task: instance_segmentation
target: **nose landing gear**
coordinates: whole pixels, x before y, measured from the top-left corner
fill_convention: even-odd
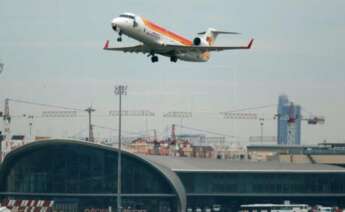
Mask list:
[[[122,32],[120,30],[118,34],[119,34],[119,38],[118,36],[117,40],[119,42],[123,41],[122,40]]]
[[[146,56],[150,57],[151,55],[151,62],[153,63],[158,62],[159,58],[158,60],[158,55],[157,57],[153,51],[152,51]]]

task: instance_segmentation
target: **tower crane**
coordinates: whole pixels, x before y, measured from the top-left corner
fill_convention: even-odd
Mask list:
[[[305,121],[310,125],[324,124],[326,119],[322,116],[309,115],[308,117],[307,117],[300,115],[301,116],[296,116],[296,111],[294,111],[295,109],[294,105],[291,101],[290,105],[289,110],[287,115],[279,114],[279,111],[278,113],[273,115],[273,119],[284,120],[287,122],[288,130],[288,137],[289,143],[294,143],[293,141],[295,136],[294,132],[296,131],[296,126],[295,124],[298,119],[302,120],[300,121]],[[234,110],[219,113],[224,116],[222,117],[225,119],[236,119],[255,120],[259,120],[261,132],[260,138],[261,144],[263,141],[263,131],[264,121],[269,119],[261,116],[256,113],[249,113],[244,111],[249,111],[263,109],[273,107],[278,105],[276,104],[270,104],[268,105],[258,106],[254,107],[250,107]],[[269,139],[270,141],[273,139]]]
[[[139,117],[145,117],[145,129],[146,133],[149,132],[148,125],[148,117],[154,117],[155,115],[155,113],[149,110],[145,110],[146,109],[142,110],[122,110],[121,112],[121,116]],[[108,112],[109,116],[119,116],[120,112],[116,110],[112,110]]]
[[[11,131],[10,128],[11,120],[12,116],[10,114],[10,104],[9,106],[10,101],[13,102],[32,105],[43,107],[53,108],[62,110],[64,111],[47,111],[43,112],[41,117],[71,117],[76,116],[77,111],[81,112],[85,112],[85,111],[89,113],[89,141],[93,142],[93,133],[91,119],[91,113],[95,110],[90,107],[85,110],[84,109],[68,107],[64,106],[41,103],[17,99],[7,98],[5,100],[5,104],[3,117],[4,123],[4,130],[6,134],[7,139],[9,139]],[[35,117],[31,115],[27,117],[31,120],[29,124],[30,129],[31,129],[32,123],[32,119]]]

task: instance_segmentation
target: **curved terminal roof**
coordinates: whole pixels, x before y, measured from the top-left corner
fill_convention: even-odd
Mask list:
[[[332,165],[312,164],[296,164],[292,163],[272,162],[259,162],[239,160],[225,160],[215,159],[193,158],[180,157],[158,156],[141,156],[147,159],[164,166],[175,172],[254,172],[272,172],[279,173],[277,172],[302,173],[327,173],[338,172],[345,173],[345,168],[340,167]]]
[[[12,160],[15,160],[16,155],[32,150],[46,146],[51,145],[61,144],[66,145],[80,145],[87,146],[104,150],[111,151],[117,153],[118,149],[117,149],[103,145],[82,141],[65,139],[48,139],[50,140],[39,141],[30,143],[20,147],[14,150],[7,155],[1,165],[2,168],[5,168],[7,163],[8,163]],[[182,183],[178,177],[175,172],[174,172],[168,168],[157,163],[152,163],[152,161],[146,158],[139,155],[133,154],[126,151],[122,151],[124,155],[130,156],[135,158],[152,167],[164,176],[175,191],[179,200],[180,204],[180,211],[185,211],[186,205],[187,205],[186,194],[184,187]]]
[[[276,162],[264,162],[242,161],[213,159],[191,158],[181,157],[159,156],[153,156],[133,154],[125,151],[122,151],[125,155],[136,158],[144,163],[149,165],[155,169],[165,177],[177,194],[180,204],[182,210],[186,208],[186,191],[180,179],[176,173],[183,172],[223,173],[230,173],[237,172],[241,173],[245,172],[250,173],[260,173],[264,172],[273,173],[345,173],[345,168],[331,165],[309,164],[296,164]],[[116,153],[117,149],[108,146],[82,141],[62,139],[50,139],[52,140],[38,141],[25,145],[9,153],[0,167],[5,168],[7,163],[14,159],[18,154],[49,145],[59,144],[68,145],[72,145],[70,144],[89,146],[93,148],[102,149]]]

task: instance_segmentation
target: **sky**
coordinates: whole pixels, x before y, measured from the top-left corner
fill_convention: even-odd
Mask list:
[[[162,134],[167,133],[167,127],[173,123],[233,136],[241,143],[248,143],[248,136],[260,136],[260,125],[258,120],[224,120],[219,112],[276,104],[280,94],[286,94],[294,103],[302,106],[303,116],[322,115],[327,120],[324,125],[308,126],[305,122],[302,126],[302,144],[315,144],[324,140],[335,141],[345,141],[345,133],[343,122],[345,115],[345,62],[344,58],[345,42],[341,39],[345,38],[345,2],[341,0],[326,1],[320,0],[299,0],[279,1],[273,0],[255,1],[243,0],[163,1],[153,0],[149,1],[131,0],[124,1],[60,0],[32,0],[28,1],[10,0],[0,0],[0,62],[5,64],[4,70],[0,75],[0,105],[5,98],[11,98],[84,109],[92,105],[97,111],[93,121],[96,125],[117,128],[116,120],[112,117],[101,117],[110,110],[115,110],[118,102],[113,93],[115,85],[124,84],[128,85],[128,92],[123,102],[123,108],[130,110],[149,110],[155,113],[155,117],[126,117],[124,121],[124,129],[131,132],[138,132],[147,129],[156,129]],[[253,49],[246,51],[226,51],[212,54],[211,60],[206,63],[190,63],[186,62],[170,63],[169,58],[160,57],[159,63],[152,64],[145,55],[103,51],[102,47],[107,39],[115,46],[117,37],[111,28],[111,19],[124,12],[131,12],[145,17],[160,25],[191,39],[199,32],[211,27],[221,30],[241,32],[241,35],[221,36],[215,42],[220,45],[246,45],[250,38],[255,38]],[[38,118],[34,121],[33,134],[40,135],[68,136],[82,134],[87,128],[87,118],[56,119]],[[263,130],[265,136],[276,136],[276,121],[272,118],[276,112],[276,106],[263,109],[245,111],[256,113],[265,120]],[[27,105],[12,102],[11,107],[11,114],[16,115],[25,113],[39,115],[43,111],[55,109]],[[18,118],[12,120],[12,131],[16,133],[28,133],[28,119]],[[171,111],[184,111],[193,113],[193,117],[188,119],[163,118],[163,114]],[[112,135],[111,131],[97,130],[96,135],[102,137]],[[130,45],[136,42],[125,36],[121,45]],[[178,129],[178,133],[192,133],[185,129]]]

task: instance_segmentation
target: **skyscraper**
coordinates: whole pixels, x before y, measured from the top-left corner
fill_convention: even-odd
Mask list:
[[[277,124],[278,138],[277,140],[279,145],[300,145],[301,143],[301,107],[298,105],[294,105],[294,103],[289,101],[287,96],[285,95],[280,95],[278,100],[277,119]]]

